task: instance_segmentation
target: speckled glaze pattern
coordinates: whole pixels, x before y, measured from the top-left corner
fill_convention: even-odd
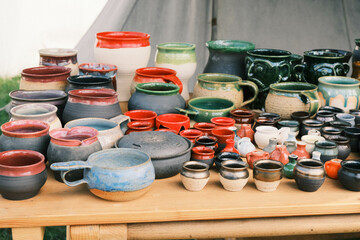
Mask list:
[[[259,160],[254,163],[253,176],[257,189],[264,192],[270,192],[275,191],[283,177],[283,171],[284,165],[280,162],[272,160]]]
[[[309,159],[302,159],[297,162],[297,163],[294,169],[294,175],[295,181],[299,189],[308,192],[313,192],[318,190],[322,185],[325,180],[325,172],[323,163],[317,160]]]

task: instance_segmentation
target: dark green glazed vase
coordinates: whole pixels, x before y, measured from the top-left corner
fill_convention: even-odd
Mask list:
[[[303,81],[317,85],[319,77],[328,76],[345,76],[349,71],[350,67],[345,61],[346,55],[336,51],[324,50],[313,50],[304,52],[304,63],[299,65],[295,66],[294,70],[298,80]]]
[[[293,172],[294,168],[296,165],[298,157],[297,155],[292,154],[288,156],[289,160],[289,161],[284,167],[284,175],[285,177],[290,179],[294,179],[294,174]]]

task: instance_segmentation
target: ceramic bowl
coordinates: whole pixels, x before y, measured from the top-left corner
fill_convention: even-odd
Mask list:
[[[179,135],[188,139],[194,144],[195,144],[195,139],[203,135],[203,132],[199,130],[193,129],[186,129],[188,130],[184,130],[180,131]]]
[[[189,117],[179,114],[164,114],[156,117],[156,128],[160,129],[163,128],[167,128],[175,130],[178,133],[183,130],[190,128],[190,121]]]
[[[184,186],[187,190],[195,192],[200,191],[204,188],[207,183],[209,179],[210,174],[209,171],[209,166],[208,164],[196,161],[188,161],[183,164],[180,174],[180,177],[182,182]]]
[[[197,122],[199,123],[195,123],[193,127],[198,130],[202,131],[204,134],[205,135],[210,135],[212,130],[216,127],[216,125],[212,123],[202,122]]]
[[[284,166],[281,162],[273,160],[259,160],[255,162],[254,161],[253,175],[254,181],[255,179],[255,184],[257,189],[263,192],[270,192],[275,191],[280,183],[280,182],[283,177],[283,170]]]
[[[149,110],[131,110],[133,111],[128,111],[123,114],[129,117],[130,117],[131,121],[144,121],[151,122],[152,124],[152,128],[154,128],[155,124],[155,120],[157,116],[158,115],[154,112]]]

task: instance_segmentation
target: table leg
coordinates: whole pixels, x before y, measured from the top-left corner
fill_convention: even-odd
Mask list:
[[[44,237],[45,227],[29,227],[27,228],[12,228],[12,239],[15,240],[43,240]]]
[[[127,225],[125,224],[110,224],[106,225],[91,225],[73,226],[68,226],[67,240],[126,240],[127,238]]]

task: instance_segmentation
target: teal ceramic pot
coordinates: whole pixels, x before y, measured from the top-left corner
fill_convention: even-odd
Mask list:
[[[319,95],[321,102],[322,106],[333,106],[342,109],[348,114],[350,109],[355,109],[359,108],[360,88],[359,90],[360,81],[354,78],[335,76],[327,76],[325,77],[321,77],[317,80],[319,81],[318,87]]]
[[[211,122],[210,120],[215,117],[228,117],[231,110],[235,109],[234,103],[229,100],[224,98],[206,97],[200,97],[189,100],[187,109],[175,108],[179,111],[188,115],[193,120],[197,122]]]
[[[320,161],[324,163],[332,159],[334,159],[338,158],[338,150],[337,145],[335,142],[327,140],[323,140],[325,141],[316,141],[315,143],[315,147],[314,151],[317,151],[321,153],[320,159],[322,160]]]
[[[308,51],[304,52],[304,64],[300,64],[295,66],[294,70],[297,77],[299,81],[303,81],[314,84],[318,85],[318,78],[325,76],[346,76],[350,69],[349,65],[345,62],[346,54],[340,53],[336,51],[318,50]]]
[[[285,83],[278,83],[270,85],[270,90],[265,102],[265,108],[266,112],[270,112],[280,114],[282,119],[291,119],[291,114],[295,111],[304,111],[309,112],[311,117],[315,115],[318,110],[320,106],[320,102],[319,97],[317,90],[318,89],[316,85],[307,83],[291,82]]]
[[[290,179],[294,179],[294,168],[297,162],[298,156],[293,154],[292,154],[288,156],[289,160],[289,161],[284,167],[284,175],[285,177]]]

